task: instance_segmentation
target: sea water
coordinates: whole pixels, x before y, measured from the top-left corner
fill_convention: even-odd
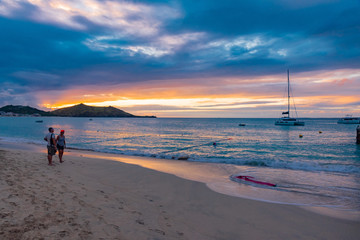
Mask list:
[[[151,118],[91,118],[43,117],[39,118],[29,117],[1,117],[0,122],[0,138],[5,141],[26,142],[38,144],[44,144],[43,138],[47,132],[48,127],[53,127],[57,135],[61,128],[65,130],[67,146],[73,148],[109,153],[151,157],[155,160],[164,158],[174,161],[181,159],[192,162],[200,162],[204,164],[223,168],[229,176],[233,174],[245,175],[254,177],[258,180],[278,184],[275,188],[241,181],[235,184],[241,187],[235,189],[229,184],[230,180],[214,179],[211,185],[213,189],[230,195],[247,197],[267,201],[310,206],[325,207],[360,213],[360,145],[356,145],[356,125],[337,124],[337,119],[305,119],[305,126],[274,126],[275,119],[229,119],[219,118],[215,119]],[[38,124],[36,120],[44,120]],[[238,126],[241,122],[246,126]]]

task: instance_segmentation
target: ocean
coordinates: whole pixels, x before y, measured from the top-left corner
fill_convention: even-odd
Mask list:
[[[235,190],[239,192],[230,195],[241,196],[266,201],[317,207],[323,207],[352,212],[360,212],[360,145],[356,145],[356,124],[347,125],[343,124],[337,124],[337,119],[303,119],[306,126],[274,126],[275,119],[263,119],[251,118],[234,119],[218,118],[208,119],[196,118],[190,119],[180,118],[91,118],[41,117],[0,117],[0,137],[3,141],[14,142],[25,142],[40,145],[46,144],[42,139],[48,131],[48,127],[54,127],[56,135],[64,128],[68,148],[80,149],[108,153],[151,157],[155,159],[168,159],[174,161],[184,159],[188,162],[200,162],[211,167],[214,163],[227,171],[228,175],[237,174],[251,176],[258,180],[274,183],[277,187],[271,187],[245,181],[240,181],[235,184],[246,186]],[[234,189],[224,185],[222,189]],[[38,124],[36,120],[44,120]],[[238,126],[242,122],[246,126]],[[227,184],[223,179],[219,182]],[[227,181],[233,183],[228,177]]]

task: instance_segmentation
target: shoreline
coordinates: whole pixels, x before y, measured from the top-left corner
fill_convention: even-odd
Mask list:
[[[59,158],[55,157],[56,166],[52,167],[47,165],[45,149],[40,152],[5,148],[0,146],[0,180],[1,197],[0,206],[0,235],[6,239],[20,237],[24,238],[49,237],[56,239],[64,238],[91,239],[105,238],[110,239],[233,239],[246,238],[257,239],[356,239],[360,232],[360,223],[316,214],[296,206],[268,203],[224,195],[211,190],[203,183],[188,180],[166,173],[127,163],[86,156],[79,151],[75,154],[65,153],[63,165],[57,162]],[[129,156],[123,156],[129,161]]]
[[[284,198],[280,201],[281,192],[275,192],[272,188],[268,188],[260,186],[254,186],[243,184],[230,180],[230,176],[240,169],[247,169],[253,167],[247,167],[229,164],[194,162],[190,161],[174,160],[144,156],[125,155],[121,154],[100,152],[93,150],[88,150],[72,148],[68,148],[65,152],[65,156],[71,156],[89,158],[95,158],[99,160],[112,161],[136,165],[141,167],[176,176],[186,180],[194,181],[205,184],[207,188],[217,193],[238,198],[274,204],[287,205],[298,207],[314,213],[345,220],[360,222],[360,210],[352,210],[333,207],[329,206],[300,203],[293,200]],[[29,143],[9,142],[5,141],[0,138],[0,148],[3,147],[10,149],[19,149],[20,147],[31,152],[41,152],[46,153],[46,147],[35,143]],[[268,198],[264,199],[259,197],[259,190],[261,190]],[[250,188],[252,192],[248,192]]]

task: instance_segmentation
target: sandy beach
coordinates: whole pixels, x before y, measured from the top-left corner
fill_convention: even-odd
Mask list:
[[[20,150],[1,147],[0,154],[0,239],[173,239],[341,239],[358,239],[360,232],[360,222],[330,217],[314,213],[295,206],[267,203],[224,195],[211,190],[203,183],[183,179],[171,174],[164,173],[132,164],[73,154],[65,153],[63,165],[59,163],[56,155],[55,166],[47,166],[46,152]],[[130,157],[122,156],[124,160]]]

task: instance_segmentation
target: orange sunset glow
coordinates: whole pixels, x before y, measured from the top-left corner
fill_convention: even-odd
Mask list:
[[[248,113],[252,117],[276,117],[280,108],[286,105],[285,91],[286,85],[286,74],[244,78],[239,79],[234,77],[225,79],[216,78],[212,79],[206,79],[170,81],[152,81],[145,84],[122,84],[111,86],[89,86],[61,91],[55,101],[46,99],[46,96],[39,95],[43,108],[54,109],[66,107],[81,103],[96,106],[113,106],[140,115],[156,113],[158,117],[179,117],[182,112],[186,116],[200,117],[211,116],[219,112],[226,116],[241,117]],[[353,89],[353,83],[359,80],[360,75],[358,70],[343,69],[339,71],[325,72],[309,72],[292,75],[292,89],[296,92],[295,101],[297,109],[303,117],[320,116],[339,116],[349,113],[354,113],[360,110],[360,106],[354,107],[350,104],[360,102],[360,95],[349,96],[348,92]],[[328,95],[331,91],[334,95]],[[345,77],[346,81],[340,79]],[[206,85],[206,81],[211,83]]]

